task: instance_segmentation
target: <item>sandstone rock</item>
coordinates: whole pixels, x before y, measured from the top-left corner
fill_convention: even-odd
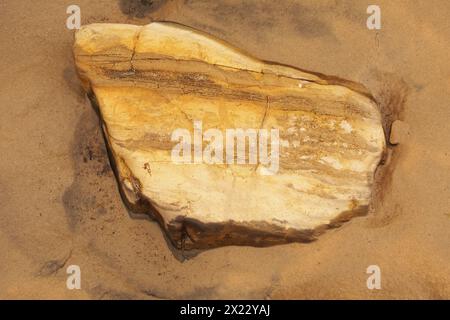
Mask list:
[[[297,241],[311,241],[322,231],[366,210],[370,200],[374,174],[385,147],[385,139],[379,111],[371,96],[357,84],[307,72],[287,66],[260,61],[211,36],[177,24],[155,22],[145,26],[110,24],[93,24],[82,27],[76,34],[74,53],[79,75],[100,116],[105,138],[123,197],[131,211],[149,214],[157,219],[175,246],[183,249],[206,248],[233,244],[262,246]]]

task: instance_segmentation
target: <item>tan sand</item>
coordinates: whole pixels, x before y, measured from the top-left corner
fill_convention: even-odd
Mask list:
[[[104,299],[135,298],[255,298],[259,299],[332,298],[389,298],[450,299],[450,287],[450,70],[448,59],[450,48],[450,3],[446,1],[378,1],[382,11],[382,30],[370,31],[365,26],[367,1],[223,1],[215,3],[173,1],[165,3],[158,1],[151,7],[134,4],[140,1],[78,0],[82,15],[82,23],[104,22],[145,24],[154,20],[169,20],[191,26],[219,37],[261,59],[273,61],[364,83],[384,108],[403,105],[403,111],[393,113],[392,119],[399,118],[409,124],[410,132],[404,142],[393,148],[393,157],[380,173],[384,173],[376,193],[372,210],[367,216],[353,219],[339,228],[328,231],[313,243],[283,245],[269,248],[227,247],[210,250],[182,262],[171,251],[158,225],[148,220],[131,218],[121,201],[107,157],[95,113],[85,98],[75,71],[72,56],[73,31],[65,29],[67,1],[45,1],[8,0],[0,2],[0,112],[0,298],[81,298]],[[67,290],[66,285],[66,267],[72,264],[81,266],[81,290]],[[366,268],[375,264],[382,269],[382,290],[368,290]]]

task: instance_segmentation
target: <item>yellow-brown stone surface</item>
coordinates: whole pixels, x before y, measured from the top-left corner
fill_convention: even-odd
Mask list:
[[[385,140],[380,112],[371,96],[357,84],[307,72],[279,64],[263,62],[244,53],[219,40],[198,31],[173,23],[154,22],[145,26],[114,24],[95,24],[84,26],[76,33],[74,52],[79,76],[94,105],[98,109],[105,138],[123,198],[132,211],[148,213],[159,221],[176,247],[186,249],[235,244],[263,246],[286,242],[311,240],[328,226],[365,212],[370,200],[374,174],[385,148]],[[238,149],[227,150],[227,130],[254,130],[258,135],[254,145],[261,146],[261,132],[268,132],[267,149],[269,161],[264,162],[260,148],[256,154],[250,153],[252,136],[239,148],[239,137],[235,141]],[[188,163],[174,161],[173,153],[182,141],[173,135],[180,130],[190,133],[193,138],[189,142]],[[200,159],[195,153],[195,133],[200,135]],[[209,153],[213,146],[223,145],[223,153]],[[205,154],[211,155],[214,161],[207,161]],[[214,139],[208,139],[208,133],[215,133]],[[257,161],[249,161],[254,155]]]

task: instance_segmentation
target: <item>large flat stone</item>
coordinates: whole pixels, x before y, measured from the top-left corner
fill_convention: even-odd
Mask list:
[[[370,200],[374,174],[386,146],[380,113],[375,102],[361,86],[351,82],[305,72],[291,67],[260,61],[211,36],[177,24],[155,22],[145,26],[110,24],[95,24],[84,26],[77,32],[74,48],[75,60],[82,83],[99,112],[105,137],[123,198],[132,211],[148,213],[157,219],[176,247],[185,249],[204,248],[233,244],[262,246],[297,241],[310,241],[325,229],[366,211]],[[175,162],[172,153],[179,141],[172,135],[182,129],[191,134],[190,147],[202,133],[222,133],[225,147],[227,129],[255,129],[258,135],[257,142],[264,141],[259,134],[267,131],[270,162],[261,163],[263,153],[248,154],[249,144],[242,154],[223,151],[223,164],[217,152],[213,165],[201,154],[210,143],[204,140],[200,146],[200,159],[192,146],[191,164]],[[275,163],[277,149],[279,153],[279,164]],[[279,138],[271,136],[271,132],[278,132]]]

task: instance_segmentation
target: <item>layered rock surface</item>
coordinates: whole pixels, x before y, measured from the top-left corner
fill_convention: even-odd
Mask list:
[[[106,142],[124,200],[132,212],[147,213],[156,218],[175,246],[182,249],[206,248],[232,244],[262,246],[297,241],[310,241],[325,229],[366,211],[370,200],[374,174],[386,146],[379,109],[368,93],[356,84],[306,72],[287,66],[260,61],[213,37],[177,24],[155,22],[145,26],[113,24],[93,24],[82,27],[76,34],[74,53],[78,72],[84,86],[99,112]],[[241,129],[248,134],[247,141],[228,138],[233,129]],[[181,133],[188,133],[189,137],[181,138]],[[227,149],[232,141],[236,145]]]

